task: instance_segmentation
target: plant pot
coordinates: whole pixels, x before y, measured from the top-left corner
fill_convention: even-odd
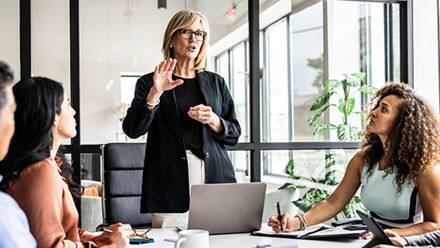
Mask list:
[[[264,208],[262,220],[263,223],[267,223],[270,217],[277,214],[276,203],[278,202],[280,203],[280,207],[282,214],[285,213],[292,215],[296,214],[298,210],[296,206],[291,202],[299,198],[299,191],[295,189],[284,189],[282,190],[273,190],[266,193]]]

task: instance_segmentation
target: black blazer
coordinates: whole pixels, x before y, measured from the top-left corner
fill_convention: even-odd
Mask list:
[[[123,130],[130,138],[136,138],[148,132],[142,189],[141,206],[141,213],[175,213],[188,211],[189,207],[188,167],[182,129],[179,119],[177,108],[178,101],[173,90],[165,91],[160,98],[160,104],[150,111],[146,105],[146,97],[153,83],[153,72],[138,79],[136,86],[134,98],[123,122]],[[214,112],[220,117],[223,127],[223,131],[217,135],[207,125],[203,125],[203,138],[202,143],[205,156],[205,177],[206,183],[229,183],[236,182],[234,169],[224,145],[235,145],[241,133],[241,129],[236,117],[233,101],[223,78],[219,75],[212,72],[204,71],[196,74],[196,79],[199,84],[207,106],[211,106]]]

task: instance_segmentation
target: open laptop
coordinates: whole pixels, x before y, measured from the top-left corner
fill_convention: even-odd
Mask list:
[[[373,239],[362,248],[366,248],[373,247],[379,244],[392,245],[394,245],[386,234],[383,229],[379,223],[377,223],[375,219],[369,215],[357,209],[357,213],[364,223],[373,234],[374,235],[374,239]]]
[[[193,185],[191,189],[191,196],[190,201],[188,229],[201,229],[208,230],[210,234],[242,233],[255,231],[260,229],[261,225],[265,197],[266,187],[266,183],[229,183],[227,184],[209,184]]]

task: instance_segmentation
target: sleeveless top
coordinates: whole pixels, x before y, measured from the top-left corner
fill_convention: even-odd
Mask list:
[[[369,210],[371,216],[381,223],[391,227],[406,227],[423,221],[423,214],[417,188],[409,179],[403,185],[400,193],[397,192],[397,186],[395,182],[395,174],[393,173],[387,174],[383,169],[381,171],[377,162],[371,170],[371,176],[368,170],[368,164],[363,166],[361,177],[361,197],[363,205]]]

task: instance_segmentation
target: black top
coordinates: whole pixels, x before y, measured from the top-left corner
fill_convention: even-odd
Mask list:
[[[188,114],[189,108],[201,104],[205,104],[205,101],[199,85],[196,78],[183,78],[173,75],[173,79],[181,79],[185,82],[181,85],[176,87],[175,91],[180,122],[182,128],[186,149],[191,151],[195,155],[202,160],[204,160],[204,155],[202,141],[202,123],[195,120],[191,118]]]

